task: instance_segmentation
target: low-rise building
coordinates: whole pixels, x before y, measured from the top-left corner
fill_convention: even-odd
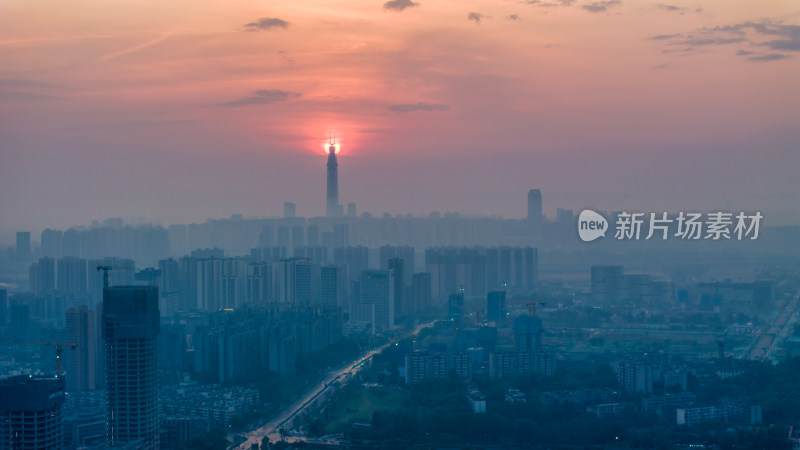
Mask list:
[[[522,404],[526,404],[526,395],[518,389],[509,386],[505,394],[505,403]]]

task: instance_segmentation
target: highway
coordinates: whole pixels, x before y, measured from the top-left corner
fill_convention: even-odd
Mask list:
[[[788,325],[791,318],[797,311],[800,300],[800,290],[793,298],[789,300],[777,319],[773,325],[760,336],[757,339],[751,348],[748,357],[752,360],[767,359],[774,343],[781,334],[784,328]]]
[[[266,435],[273,442],[280,440],[279,429],[316,402],[318,398],[328,392],[336,381],[346,382],[362,370],[373,356],[381,352],[399,340],[416,335],[424,328],[433,326],[433,322],[417,325],[412,332],[392,340],[381,346],[371,350],[352,361],[343,365],[327,374],[323,380],[302,394],[300,398],[295,401],[262,427],[243,434],[241,433],[231,436],[235,438],[243,436],[247,438],[243,443],[231,446],[228,450],[243,450],[250,449],[252,445],[259,445]]]
[[[383,351],[398,340],[417,335],[424,328],[433,326],[433,322],[418,325],[412,332],[395,339],[365,353],[353,360],[328,373],[323,380],[307,390],[295,401],[263,426],[249,432],[230,436],[236,438],[246,437],[246,441],[228,448],[232,450],[249,450],[253,444],[258,445],[266,435],[272,443],[281,439],[279,431],[282,426],[288,424],[297,416],[314,404],[316,400],[330,391],[334,383],[339,382],[345,383],[360,372],[371,359],[375,355]],[[759,337],[750,349],[749,359],[762,359],[767,357],[776,339],[787,324],[800,305],[800,291],[788,301],[775,323]]]

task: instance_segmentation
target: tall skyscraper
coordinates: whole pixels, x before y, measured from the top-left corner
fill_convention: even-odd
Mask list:
[[[464,313],[464,294],[461,292],[449,295],[448,302],[448,314],[451,319],[459,319]]]
[[[393,292],[394,300],[394,314],[396,318],[410,314],[405,295],[406,291],[406,285],[404,281],[404,259],[395,257],[388,260],[388,269],[392,275],[391,288]]]
[[[542,321],[532,310],[532,314],[524,314],[517,317],[514,321],[512,326],[515,340],[515,346],[517,351],[522,352],[536,352],[541,351],[543,330]]]
[[[32,263],[29,268],[29,289],[33,294],[40,295],[51,293],[55,290],[55,262],[53,258],[41,258],[36,262]]]
[[[66,379],[67,391],[79,391],[92,390],[96,388],[96,360],[97,342],[95,329],[95,317],[94,312],[89,310],[87,306],[82,306],[78,308],[69,308],[66,312],[66,341],[78,344],[75,348],[64,353],[64,363],[67,373]]]
[[[159,448],[158,386],[157,380],[158,356],[158,337],[160,322],[158,303],[158,288],[154,286],[114,286],[103,290],[103,335],[105,343],[106,365],[106,390],[108,414],[107,436],[110,445],[135,444],[137,449],[155,450]]]
[[[170,258],[171,259],[161,260],[158,262],[159,272],[159,279],[158,283],[159,287],[159,291],[161,298],[166,298],[173,294],[177,294],[181,289],[181,279],[180,266],[179,262],[174,259]]]
[[[64,391],[64,379],[59,377],[35,376],[21,375],[0,380],[0,449],[29,449],[56,450],[62,448],[63,440],[62,406],[65,400]]]
[[[329,265],[321,267],[321,283],[320,304],[328,306],[339,306],[342,302],[340,295],[341,291],[340,282],[343,277],[340,277],[341,267],[336,265]]]
[[[393,258],[403,258],[405,271],[403,282],[406,284],[410,284],[412,275],[415,270],[415,249],[411,246],[390,246],[381,246],[379,250],[380,268],[381,270],[385,270],[389,269],[389,265],[388,261]]]
[[[391,287],[392,278],[390,271],[374,270],[366,270],[361,273],[359,284],[359,304],[364,305],[374,305],[374,319],[373,326],[376,332],[381,332],[386,331],[394,327],[394,296]]]
[[[365,246],[348,246],[350,247],[335,248],[333,254],[334,263],[346,263],[350,281],[358,280],[362,271],[369,269],[369,249]]]
[[[30,260],[31,256],[30,232],[16,232],[16,249],[15,256],[18,261],[26,261]]]
[[[410,305],[411,313],[415,313],[425,309],[432,305],[431,299],[432,295],[431,278],[430,273],[424,272],[413,274],[411,286],[411,303]]]
[[[296,217],[296,204],[292,202],[284,202],[284,218],[292,218]]]
[[[500,321],[504,319],[506,315],[506,291],[490,291],[487,296],[487,320],[492,321]]]
[[[41,235],[41,251],[43,257],[50,257],[58,260],[62,255],[61,249],[63,232],[59,230],[45,229]]]
[[[92,312],[94,318],[93,337],[95,343],[95,347],[93,363],[95,368],[95,384],[97,389],[105,389],[106,372],[105,368],[106,366],[105,343],[102,326],[103,316],[103,304],[101,299],[95,306]]]
[[[527,205],[527,218],[532,228],[533,233],[537,236],[541,235],[543,224],[542,199],[542,192],[538,189],[532,189],[528,192]]]
[[[74,229],[70,229],[63,232],[61,243],[62,253],[62,257],[80,257],[81,255],[82,238],[80,233]]]
[[[336,148],[335,141],[331,140],[328,148],[327,177],[327,189],[326,202],[327,206],[326,213],[327,217],[337,217],[341,215],[340,212],[338,185],[338,164],[336,156]]]
[[[307,306],[317,301],[320,294],[320,266],[308,258],[288,258],[280,261],[276,274],[277,280],[276,284],[278,301],[293,307]]]
[[[538,274],[538,250],[534,247],[461,248],[443,247],[425,249],[426,270],[431,274],[434,301],[438,301],[457,289],[464,288],[466,296],[485,296],[491,290],[508,290],[530,294],[536,285]]]
[[[204,258],[197,261],[197,269],[196,278],[197,282],[196,301],[196,308],[205,311],[212,311],[224,307],[222,301],[222,272],[223,260],[216,258]]]
[[[528,205],[527,216],[528,220],[533,221],[541,221],[542,215],[542,192],[538,189],[531,189],[528,193]]]
[[[57,261],[57,288],[60,293],[78,296],[87,293],[87,260],[75,257],[65,257]]]
[[[179,278],[180,282],[180,286],[178,298],[178,309],[184,311],[189,311],[201,309],[198,303],[198,281],[199,259],[192,257],[184,257],[179,260],[179,269],[180,273]]]
[[[245,304],[248,300],[248,292],[247,288],[248,274],[248,263],[244,259],[238,258],[227,258],[222,260],[220,299],[219,304],[221,308],[229,309],[239,307]]]
[[[248,264],[247,275],[247,303],[262,303],[268,301],[274,300],[274,277],[273,273],[274,265],[266,262],[253,262]]]

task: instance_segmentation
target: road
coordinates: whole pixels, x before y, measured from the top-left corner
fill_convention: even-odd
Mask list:
[[[279,430],[281,426],[287,423],[310,406],[314,404],[316,399],[329,391],[334,383],[338,381],[344,381],[354,376],[364,368],[366,363],[375,355],[383,351],[398,340],[417,335],[422,329],[432,326],[434,322],[429,322],[418,326],[411,332],[372,350],[328,373],[322,381],[309,389],[297,400],[260,428],[237,436],[246,436],[248,440],[229,448],[240,450],[250,449],[253,444],[258,445],[266,435],[273,442],[280,440]]]
[[[785,326],[787,326],[792,316],[797,312],[798,304],[800,301],[800,290],[791,300],[789,300],[777,319],[756,341],[750,349],[749,358],[751,360],[767,359],[777,338],[779,337]]]

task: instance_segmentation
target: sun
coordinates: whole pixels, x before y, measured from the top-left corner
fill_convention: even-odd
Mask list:
[[[329,147],[331,146],[335,147],[335,152],[336,154],[340,153],[341,147],[339,143],[335,143],[331,144],[330,142],[324,142],[322,145],[323,150],[326,155],[329,154]]]

